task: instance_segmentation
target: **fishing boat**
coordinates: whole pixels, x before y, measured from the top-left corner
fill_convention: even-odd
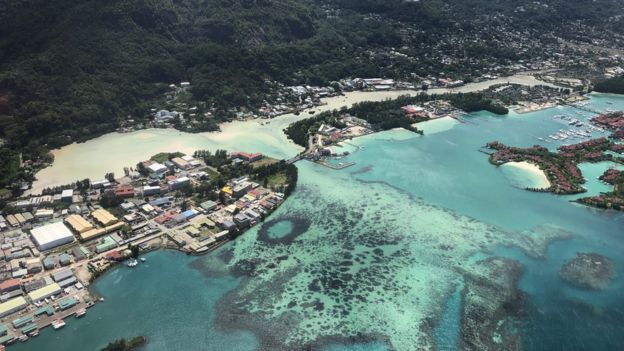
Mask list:
[[[134,259],[130,259],[128,263],[126,264],[127,266],[132,268],[133,267],[137,266],[138,265],[138,261],[137,260],[133,258]]]
[[[65,322],[61,319],[57,319],[52,322],[53,329],[54,328],[56,330],[61,328],[65,326]]]
[[[141,257],[140,260],[141,262],[145,262],[147,260],[143,257]]]
[[[26,334],[22,335],[17,339],[21,342],[24,342],[28,341],[29,338],[28,335],[24,335]]]
[[[35,337],[39,335],[39,331],[37,330],[35,330],[31,332],[28,335],[31,337]]]
[[[84,308],[82,308],[78,310],[75,313],[75,317],[78,318],[79,318],[85,315],[86,313],[86,309]]]

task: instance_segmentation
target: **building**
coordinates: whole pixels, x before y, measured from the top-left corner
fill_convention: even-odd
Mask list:
[[[20,310],[24,309],[28,304],[24,298],[20,296],[10,300],[1,304],[0,305],[0,318],[4,317]]]
[[[22,282],[18,279],[9,279],[0,283],[0,293],[4,294],[5,293],[20,289],[20,282]]]
[[[67,203],[71,204],[73,201],[73,190],[71,189],[65,189],[67,190],[63,190],[61,194],[61,201]]]
[[[249,226],[250,225],[250,221],[248,217],[242,213],[237,213],[233,218],[234,222],[241,228],[245,228]]]
[[[167,171],[167,167],[159,163],[153,163],[147,167],[151,175],[160,176],[166,173]]]
[[[86,220],[86,219],[81,216],[77,214],[75,214],[68,216],[65,220],[65,222],[77,233],[83,233],[93,229],[93,225]]]
[[[177,167],[182,170],[187,170],[193,167],[190,163],[180,157],[176,157],[170,160]]]
[[[233,187],[232,188],[232,196],[236,198],[239,198],[243,196],[252,188],[252,184],[249,182],[243,182],[238,184],[237,184]]]
[[[40,209],[36,211],[35,216],[36,218],[40,220],[43,219],[48,219],[53,217],[54,213],[55,212],[51,209]]]
[[[95,211],[93,211],[91,215],[95,218],[97,222],[104,226],[108,226],[117,222],[118,222],[118,219],[113,215],[111,213],[104,209],[99,209]]]
[[[73,271],[69,268],[65,268],[51,275],[53,280],[58,283],[59,282],[74,276]]]
[[[168,182],[168,184],[171,191],[176,190],[181,188],[185,186],[186,185],[190,184],[190,180],[188,177],[184,176],[179,178],[178,178]]]
[[[53,283],[33,291],[28,294],[29,298],[30,296],[31,301],[35,302],[43,300],[48,297],[59,294],[62,290],[60,286],[56,283]]]
[[[28,273],[31,274],[42,272],[43,268],[39,259],[38,258],[34,258],[27,261],[26,262],[26,268]]]
[[[43,265],[45,270],[50,270],[55,268],[56,264],[53,256],[47,256],[43,261]]]
[[[73,254],[76,259],[77,260],[81,260],[89,257],[91,255],[90,254],[89,250],[85,248],[86,247],[80,245],[73,248],[72,251]]]
[[[134,187],[130,185],[125,185],[127,186],[123,186],[117,187],[114,191],[114,192],[117,197],[124,198],[129,198],[134,197],[135,194]]]
[[[41,251],[48,250],[55,247],[69,243],[74,242],[74,237],[71,232],[61,221],[31,229],[31,234],[36,245]]]
[[[62,311],[66,310],[78,304],[78,300],[72,297],[69,297],[58,302],[59,309]]]
[[[208,211],[211,211],[217,208],[218,204],[216,202],[209,200],[204,202],[200,205],[204,210]]]
[[[99,253],[104,252],[116,247],[117,243],[109,236],[105,236],[107,237],[102,238],[100,242],[96,247],[96,252]]]
[[[263,154],[259,153],[252,153],[240,152],[236,152],[231,155],[232,158],[236,158],[249,162],[253,162],[259,160],[263,158]]]
[[[154,195],[159,194],[161,193],[161,189],[160,186],[144,186],[143,189],[143,195],[146,196]]]
[[[70,264],[71,262],[71,256],[66,253],[62,253],[59,258],[59,262],[61,266],[66,266]]]

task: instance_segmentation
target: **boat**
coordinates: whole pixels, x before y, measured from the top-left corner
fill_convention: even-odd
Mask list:
[[[99,300],[100,302],[104,302],[105,301],[104,297],[100,297]]]
[[[17,339],[21,342],[24,342],[28,341],[29,338],[28,335],[24,335],[26,334],[22,335]]]
[[[37,330],[35,330],[31,332],[28,335],[31,337],[35,337],[39,335],[39,331]]]
[[[54,328],[56,330],[61,328],[65,326],[65,322],[61,319],[57,319],[52,322],[53,329]]]
[[[145,262],[147,260],[143,257],[141,257],[140,260],[141,262]]]
[[[134,259],[130,259],[128,263],[126,264],[127,266],[132,268],[133,267],[137,266],[138,265],[138,261],[137,260],[133,258]]]
[[[82,308],[78,310],[75,313],[75,317],[78,318],[79,318],[85,315],[86,313],[86,309],[84,308]]]

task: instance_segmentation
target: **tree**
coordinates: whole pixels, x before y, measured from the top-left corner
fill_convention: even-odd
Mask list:
[[[111,208],[119,206],[123,201],[123,199],[117,196],[111,191],[105,191],[101,196],[100,201],[100,205],[105,208]]]

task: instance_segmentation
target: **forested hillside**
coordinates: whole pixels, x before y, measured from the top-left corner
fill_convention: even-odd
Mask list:
[[[267,81],[275,81],[288,85],[303,84],[326,85],[341,78],[378,76],[408,80],[432,74],[469,80],[484,73],[488,67],[501,67],[514,63],[548,58],[556,53],[548,48],[560,37],[581,39],[593,30],[602,29],[610,44],[617,45],[621,39],[605,29],[621,33],[622,4],[615,0],[580,1],[442,0],[403,1],[398,0],[23,0],[0,2],[0,135],[5,153],[14,161],[19,150],[27,158],[44,150],[87,139],[114,130],[125,117],[143,118],[171,83],[191,81],[194,100],[224,109],[243,106],[253,108],[266,100],[271,101],[274,92]],[[0,186],[10,183],[12,177],[5,174]]]

